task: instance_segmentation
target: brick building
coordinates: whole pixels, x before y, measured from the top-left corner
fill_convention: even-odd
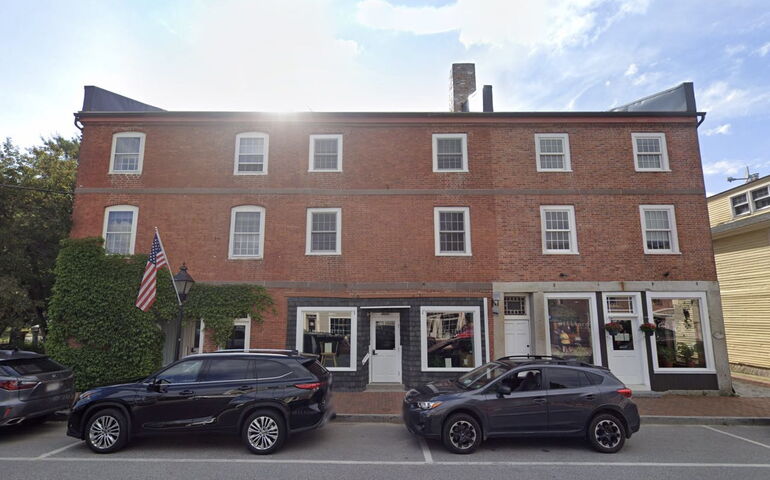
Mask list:
[[[83,110],[75,115],[83,130],[74,212],[73,237],[105,236],[107,251],[116,254],[148,251],[154,226],[159,228],[172,261],[185,262],[198,282],[263,284],[276,301],[277,313],[262,324],[236,318],[230,347],[295,348],[317,354],[334,373],[337,389],[360,390],[379,382],[411,384],[456,375],[502,355],[545,354],[572,356],[607,366],[629,384],[642,389],[730,389],[720,301],[711,242],[697,134],[699,116],[690,83],[607,112],[492,112],[491,86],[476,98],[472,64],[452,66],[452,113],[307,113],[183,112],[165,111],[89,86]],[[201,326],[185,326],[184,352],[207,348],[204,318]],[[658,325],[656,336],[648,337],[637,328],[645,319]],[[612,320],[624,329],[613,338],[602,327]],[[483,100],[483,112],[468,112],[476,100]]]

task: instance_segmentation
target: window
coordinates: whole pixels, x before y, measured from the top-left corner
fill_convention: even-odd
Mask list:
[[[203,363],[203,359],[198,359],[194,360],[189,360],[178,363],[159,373],[156,380],[164,380],[171,384],[188,383],[192,383],[197,381]]]
[[[751,191],[751,194],[753,205],[754,210],[759,210],[770,206],[770,185]]]
[[[105,209],[105,213],[103,231],[103,237],[105,240],[105,250],[107,254],[111,254],[130,255],[134,253],[138,213],[138,207],[126,205],[110,206]]]
[[[232,332],[225,345],[225,349],[236,350],[248,350],[250,347],[250,329],[251,321],[250,317],[234,320]]]
[[[504,316],[516,316],[520,317],[528,315],[527,310],[527,297],[523,295],[506,295],[504,299]]]
[[[468,172],[467,134],[433,134],[433,172]]]
[[[309,172],[342,172],[342,158],[343,136],[338,133],[333,135],[310,135]]]
[[[457,380],[457,382],[468,390],[475,390],[484,387],[496,379],[506,374],[509,370],[509,368],[497,363],[487,363],[461,376]]]
[[[581,371],[565,368],[547,368],[548,382],[548,386],[549,390],[578,388],[589,385],[586,379],[583,375]]]
[[[600,342],[596,325],[596,298],[593,294],[567,293],[551,293],[545,294],[546,306],[546,329],[548,333],[547,355],[558,355],[568,358],[574,358],[587,363],[601,364],[601,355],[599,349]]]
[[[654,365],[656,369],[666,372],[713,372],[713,359],[711,350],[709,324],[705,293],[696,292],[692,293],[649,293],[648,298],[648,311],[656,328],[652,344]]]
[[[265,212],[264,208],[256,206],[238,206],[231,209],[230,242],[229,259],[250,258],[263,258]]]
[[[745,193],[731,197],[731,203],[733,211],[733,216],[738,216],[750,213],[751,210],[748,199],[748,193]]]
[[[543,389],[542,384],[542,375],[540,370],[534,369],[529,370],[520,370],[506,377],[503,381],[504,384],[510,387],[512,392],[519,392],[538,391]]]
[[[770,185],[763,185],[763,186],[749,190],[739,194],[730,197],[731,206],[734,217],[745,215],[770,207]]]
[[[341,208],[314,208],[307,211],[306,255],[341,255]]]
[[[297,342],[296,347],[300,352],[318,355],[319,363],[330,370],[356,371],[357,325],[356,308],[344,307],[298,307],[297,312]],[[315,324],[314,329],[310,329],[311,320]]]
[[[674,209],[672,205],[641,205],[640,210],[644,247],[644,253],[649,254],[679,254],[679,250]]]
[[[293,371],[288,366],[276,361],[259,359],[256,363],[258,379],[261,380],[266,380],[296,377]]]
[[[541,206],[542,249],[544,254],[578,254],[574,210],[574,206]]]
[[[142,170],[145,140],[145,134],[137,132],[121,132],[113,135],[113,139],[111,153],[111,160],[109,173],[120,174],[140,174]]]
[[[256,374],[253,361],[245,358],[211,358],[208,369],[202,378],[202,381],[233,381],[249,379],[256,379]]]
[[[476,367],[481,365],[481,335],[479,323],[480,313],[479,307],[421,307],[421,347],[422,371],[469,371]]]
[[[236,134],[234,169],[234,175],[262,175],[267,174],[268,163],[269,135],[264,133],[254,132]]]
[[[435,255],[440,256],[471,256],[471,250],[469,207],[436,207],[434,210],[434,223]]]
[[[571,171],[568,134],[535,134],[536,155],[537,163],[537,171]]]
[[[619,292],[603,293],[603,299],[605,306],[604,324],[611,322],[621,325],[620,331],[613,335],[606,331],[605,338],[611,359],[617,352],[631,352],[644,347],[637,337],[642,334],[638,328],[641,321],[641,311],[638,306],[641,298],[639,293],[623,294]]]
[[[636,171],[669,171],[665,134],[661,133],[632,133],[633,150],[635,161],[635,167]]]
[[[630,296],[610,296],[606,297],[607,311],[609,313],[634,314],[634,297]]]

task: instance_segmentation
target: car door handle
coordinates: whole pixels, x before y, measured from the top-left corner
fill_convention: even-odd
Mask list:
[[[254,387],[246,385],[240,387],[236,390],[241,391],[248,391],[253,389]]]
[[[546,403],[546,399],[541,397],[539,398],[535,398],[533,399],[533,403],[538,404],[542,404]]]
[[[595,395],[593,394],[588,394],[584,395],[584,398],[588,400],[593,400],[595,399]]]
[[[179,394],[180,397],[189,397],[194,395],[194,391],[190,390],[183,390],[185,391],[181,391]]]

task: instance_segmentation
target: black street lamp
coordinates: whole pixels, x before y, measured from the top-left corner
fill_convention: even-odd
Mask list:
[[[195,282],[193,278],[188,274],[186,265],[183,263],[178,273],[174,275],[173,279],[179,298],[179,315],[177,320],[175,353],[174,357],[175,361],[179,360],[182,340],[182,322],[184,314],[184,309],[183,305],[191,288]]]

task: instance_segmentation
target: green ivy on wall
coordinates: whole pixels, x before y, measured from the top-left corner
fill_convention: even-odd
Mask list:
[[[157,299],[151,310],[145,313],[134,306],[141,278],[147,259],[146,255],[121,256],[104,254],[102,238],[64,239],[55,268],[56,279],[49,307],[49,328],[45,349],[54,359],[74,369],[77,389],[83,391],[94,386],[142,377],[151,373],[160,366],[163,336],[159,323],[177,320],[178,306],[168,269],[159,272],[157,282]],[[259,322],[263,321],[263,314],[273,306],[272,300],[263,287],[246,285],[228,285],[222,286],[195,284],[185,304],[185,321],[204,320],[214,342],[222,346],[232,333],[233,319],[248,316]]]

